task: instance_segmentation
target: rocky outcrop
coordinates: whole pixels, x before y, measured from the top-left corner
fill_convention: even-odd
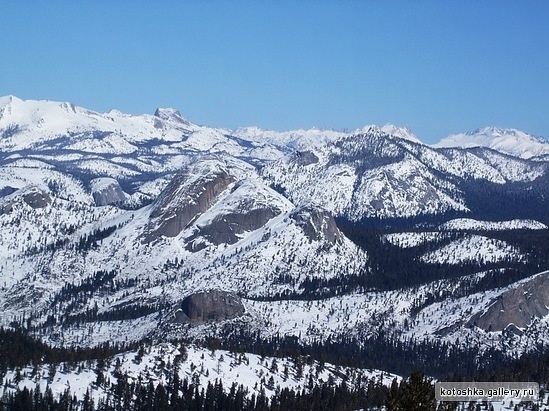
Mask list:
[[[549,314],[549,271],[536,276],[529,281],[521,283],[516,287],[506,291],[497,298],[484,313],[479,313],[473,316],[468,323],[469,326],[476,326],[488,331],[501,331],[506,329],[515,333],[521,333],[521,329],[528,327],[534,318],[540,318]]]
[[[240,298],[236,294],[219,290],[212,290],[195,293],[185,298],[181,303],[181,307],[176,311],[175,315],[176,321],[182,323],[201,324],[207,322],[213,322],[231,319],[241,316],[245,313],[245,309]]]
[[[17,189],[10,186],[6,186],[1,188],[0,189],[0,198],[4,197],[13,193],[16,191],[17,191]]]
[[[182,124],[186,126],[190,126],[190,122],[184,118],[182,116],[179,111],[169,108],[157,108],[154,114],[155,117],[154,122],[154,127],[158,129],[163,129],[167,127],[166,123],[171,121]]]
[[[306,205],[297,209],[289,215],[294,220],[297,226],[301,228],[306,236],[311,240],[318,241],[324,241],[330,244],[341,243],[343,240],[343,236],[338,228],[332,215],[328,211],[308,205]]]
[[[0,214],[7,214],[11,212],[16,204],[22,201],[34,209],[44,208],[52,202],[52,200],[49,194],[35,186],[31,186],[15,191],[15,193],[10,195],[3,204],[0,205]]]
[[[118,181],[112,178],[99,178],[91,181],[90,186],[94,201],[97,206],[103,206],[113,204],[118,204],[122,203],[127,199],[126,195],[119,185]]]
[[[1,204],[0,205],[0,215],[7,214],[11,213],[13,210],[13,203],[9,201]]]
[[[217,198],[234,180],[215,160],[205,160],[177,175],[163,191],[153,206],[150,216],[149,232],[144,241],[149,243],[160,236],[175,237],[194,219],[209,208]]]
[[[52,202],[51,197],[46,193],[39,189],[35,188],[23,194],[23,201],[33,208],[36,209],[45,207]]]
[[[233,244],[240,240],[243,233],[253,231],[262,227],[271,219],[290,209],[291,205],[277,193],[258,181],[244,180],[235,184],[230,193],[222,199],[210,216],[197,220],[193,234],[185,239],[187,243],[187,249],[191,251],[197,251],[205,247],[207,243],[216,245],[223,244]]]
[[[296,153],[296,161],[299,165],[304,166],[305,166],[318,163],[319,159],[313,152],[309,151],[302,151]]]
[[[187,249],[190,251],[198,251],[205,247],[205,243],[201,241],[196,240],[201,237],[210,243],[215,245],[224,244],[234,244],[241,238],[238,236],[246,231],[252,231],[261,227],[278,214],[275,210],[265,207],[266,208],[254,209],[240,213],[231,213],[216,217],[208,226],[201,227],[190,237],[186,239],[187,243]]]

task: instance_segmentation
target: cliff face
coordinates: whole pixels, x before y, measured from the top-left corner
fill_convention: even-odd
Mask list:
[[[304,233],[310,240],[319,241],[323,240],[329,244],[341,243],[343,241],[343,237],[335,222],[334,218],[328,211],[311,206],[305,206],[297,209],[289,216],[295,221],[297,226],[301,227]]]
[[[291,209],[292,205],[275,191],[252,179],[237,182],[224,197],[211,210],[209,216],[199,217],[195,222],[194,232],[184,240],[188,242],[187,249],[194,251],[201,249],[207,243],[216,245],[223,244],[234,244],[242,237],[243,233],[253,231],[262,227],[271,219]]]
[[[163,191],[153,206],[150,217],[149,233],[144,241],[149,242],[161,236],[175,237],[194,219],[209,208],[216,199],[234,180],[217,162],[207,160],[188,169],[177,175]],[[195,170],[199,167],[203,170]]]
[[[543,317],[549,314],[549,272],[545,272],[535,277],[529,281],[520,284],[516,287],[507,291],[500,295],[484,313],[479,313],[471,318],[468,324],[470,326],[475,325],[487,331],[501,331],[508,328],[515,333],[520,333],[522,329],[528,327],[531,323],[533,319]]]
[[[212,244],[216,245],[223,244],[234,244],[241,238],[238,236],[246,231],[252,231],[261,227],[268,221],[278,214],[275,210],[265,207],[266,208],[248,210],[240,213],[229,213],[217,217],[208,225],[200,228],[191,236],[186,238],[188,251],[198,251],[206,246],[203,241],[195,241],[200,237]]]
[[[113,204],[119,204],[123,203],[126,199],[126,195],[120,186],[117,180],[110,178],[99,178],[91,181],[90,185],[94,201],[97,206],[101,206]]]
[[[193,294],[185,298],[181,303],[181,308],[175,312],[176,321],[182,323],[203,324],[201,323],[220,321],[235,318],[244,314],[245,310],[240,298],[235,294],[219,290],[214,290],[210,291],[206,291]]]

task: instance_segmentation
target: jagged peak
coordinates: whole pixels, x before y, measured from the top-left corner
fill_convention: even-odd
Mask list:
[[[155,111],[154,116],[167,121],[174,121],[188,125],[191,123],[186,119],[184,118],[178,110],[171,108],[157,108]]]
[[[419,138],[407,127],[399,127],[389,123],[382,126],[374,125],[366,125],[359,129],[354,132],[357,134],[364,134],[387,135],[420,144],[423,144]]]

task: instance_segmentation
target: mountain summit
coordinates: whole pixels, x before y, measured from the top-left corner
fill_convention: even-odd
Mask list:
[[[530,158],[549,154],[549,143],[542,138],[533,136],[524,132],[514,129],[508,129],[493,127],[484,127],[470,132],[454,134],[444,138],[433,147],[459,147],[463,148],[480,147],[486,147],[511,155],[523,158]]]
[[[23,333],[58,347],[95,347],[110,344],[140,344],[139,352],[112,358],[88,373],[96,382],[90,390],[105,392],[101,380],[110,364],[117,369],[107,377],[122,383],[120,371],[126,365],[136,372],[134,381],[151,382],[151,364],[138,368],[150,353],[158,367],[160,388],[169,362],[199,386],[199,380],[210,382],[230,371],[254,394],[279,391],[276,368],[282,373],[281,384],[306,378],[311,391],[316,381],[329,380],[321,368],[332,369],[342,376],[344,369],[328,366],[327,359],[404,374],[419,367],[440,380],[459,369],[472,375],[481,364],[505,365],[505,358],[534,353],[549,341],[547,227],[549,223],[549,157],[541,155],[546,144],[518,131],[486,128],[450,140],[472,148],[434,147],[422,143],[407,128],[371,126],[352,132],[315,129],[277,132],[251,127],[233,131],[192,124],[173,109],[158,109],[154,115],[128,115],[115,110],[101,114],[67,103],[24,101],[8,96],[0,101],[0,329]],[[178,360],[167,355],[167,340],[212,344],[210,353],[186,356],[179,348]],[[5,371],[0,363],[0,389],[11,390],[16,381],[46,374],[31,368]],[[259,372],[244,372],[243,350],[262,353]],[[301,352],[310,357],[293,361],[262,359],[283,352]],[[216,347],[224,344],[234,352],[214,359]],[[69,365],[49,379],[68,378]],[[78,377],[52,387],[74,386],[85,372]],[[514,153],[505,154],[483,145]],[[0,361],[10,356],[0,351]]]

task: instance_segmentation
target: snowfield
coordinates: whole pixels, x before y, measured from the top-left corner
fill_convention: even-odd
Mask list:
[[[62,364],[52,373],[52,367],[47,364],[34,368],[28,367],[19,370],[18,383],[14,371],[8,371],[0,385],[0,397],[4,392],[20,388],[36,389],[38,386],[43,393],[48,386],[55,394],[61,394],[67,389],[81,401],[85,397],[87,391],[97,405],[100,398],[105,399],[109,394],[104,384],[97,385],[99,369],[107,381],[116,384],[119,375],[126,375],[129,383],[141,381],[147,383],[168,385],[173,376],[176,371],[181,381],[186,379],[189,384],[196,384],[199,390],[207,388],[208,383],[221,383],[227,394],[233,384],[245,387],[248,397],[264,392],[269,397],[284,388],[308,392],[312,389],[309,383],[311,376],[316,381],[333,381],[334,385],[346,381],[351,384],[360,377],[365,387],[369,380],[389,387],[394,379],[400,381],[401,377],[378,370],[361,369],[337,366],[327,363],[321,364],[316,361],[304,362],[296,369],[296,362],[289,358],[278,358],[245,353],[236,353],[223,350],[212,350],[195,346],[175,343],[162,343],[146,347],[142,352],[130,351],[107,359],[103,368],[99,368],[97,363]]]
[[[401,344],[429,342],[478,351],[478,355],[495,350],[512,359],[549,343],[549,302],[533,291],[521,293],[530,281],[543,280],[547,272],[546,242],[549,219],[546,208],[549,168],[547,142],[514,130],[484,129],[446,139],[436,147],[424,145],[410,130],[390,125],[368,126],[351,132],[315,129],[279,132],[251,127],[230,130],[194,125],[174,109],[157,109],[154,115],[133,116],[114,111],[98,113],[67,103],[22,100],[9,96],[0,98],[0,326],[25,330],[55,347],[91,347],[104,343],[153,342],[110,358],[102,371],[113,382],[122,371],[133,381],[167,383],[176,362],[178,375],[206,389],[208,382],[219,381],[227,391],[235,380],[246,387],[249,396],[264,391],[271,396],[278,388],[309,389],[309,380],[342,382],[362,377],[388,385],[396,377],[380,371],[340,367],[311,360],[297,367],[294,360],[202,348],[197,344],[211,338],[228,338],[242,332],[265,340],[288,336],[303,345],[344,339],[362,341],[382,335]],[[82,399],[88,390],[96,401],[108,395],[104,384],[97,384],[97,363],[58,366],[53,376],[49,364],[6,371],[0,391],[49,386],[58,394],[68,388]],[[174,315],[186,297],[207,290],[229,291],[244,308],[244,315],[199,323],[185,323]],[[494,331],[475,322],[510,294],[519,313],[536,298],[535,310],[524,326]],[[176,343],[185,339],[198,345]]]

